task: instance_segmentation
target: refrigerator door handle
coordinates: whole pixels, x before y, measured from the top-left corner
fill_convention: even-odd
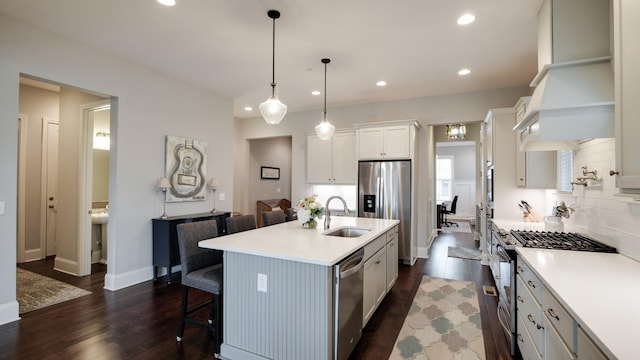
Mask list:
[[[378,176],[377,179],[377,198],[376,215],[377,219],[382,217],[383,203],[382,199],[383,195],[383,186],[382,188],[383,181],[382,177]]]

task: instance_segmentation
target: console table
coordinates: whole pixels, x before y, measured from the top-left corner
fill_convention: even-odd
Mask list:
[[[167,283],[171,285],[171,271],[172,267],[181,264],[180,259],[178,246],[176,225],[184,223],[216,219],[218,230],[220,236],[227,234],[226,225],[226,218],[230,216],[230,212],[207,212],[209,213],[192,214],[176,216],[171,216],[165,219],[157,218],[152,219],[153,225],[153,279],[157,280],[158,267],[163,267],[167,269],[168,278]]]

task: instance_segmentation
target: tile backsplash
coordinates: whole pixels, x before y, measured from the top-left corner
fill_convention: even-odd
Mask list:
[[[615,177],[609,176],[609,171],[615,169],[615,144],[614,139],[594,139],[582,143],[575,153],[574,162],[573,179],[582,175],[582,166],[587,166],[589,170],[597,170],[600,181],[589,180],[587,187],[576,185],[572,193],[557,193],[557,200],[561,200],[568,204],[573,204],[575,211],[565,223],[577,230],[618,249],[619,252],[640,262],[640,201],[635,201],[630,198],[617,195],[618,191],[615,185]]]

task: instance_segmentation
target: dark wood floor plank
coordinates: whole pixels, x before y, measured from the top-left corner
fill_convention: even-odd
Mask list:
[[[92,292],[93,294],[24,314],[21,320],[0,327],[0,359],[137,359],[212,359],[213,344],[210,337],[202,328],[186,325],[183,343],[176,343],[176,335],[181,294],[179,276],[173,275],[173,285],[166,285],[163,278],[156,282],[150,281],[114,292],[103,290],[105,265],[96,264],[90,276],[78,277],[53,271],[53,258],[18,265],[23,268],[70,284]],[[478,293],[487,359],[511,359],[496,314],[497,298],[483,295],[482,285],[494,286],[490,271],[478,261],[448,257],[448,246],[478,248],[478,242],[468,233],[441,233],[431,247],[429,259],[419,259],[414,266],[400,265],[398,280],[364,330],[362,338],[351,356],[351,360],[364,359],[369,360],[388,359],[423,275],[471,281],[475,282]],[[192,291],[191,298],[197,302],[208,298],[204,292]]]

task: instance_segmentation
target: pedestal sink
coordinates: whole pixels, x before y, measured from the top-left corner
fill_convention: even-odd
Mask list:
[[[99,261],[101,263],[106,264],[107,254],[107,233],[108,215],[108,211],[105,209],[92,209],[91,217],[92,219],[92,224],[100,225],[101,237],[101,257]]]

